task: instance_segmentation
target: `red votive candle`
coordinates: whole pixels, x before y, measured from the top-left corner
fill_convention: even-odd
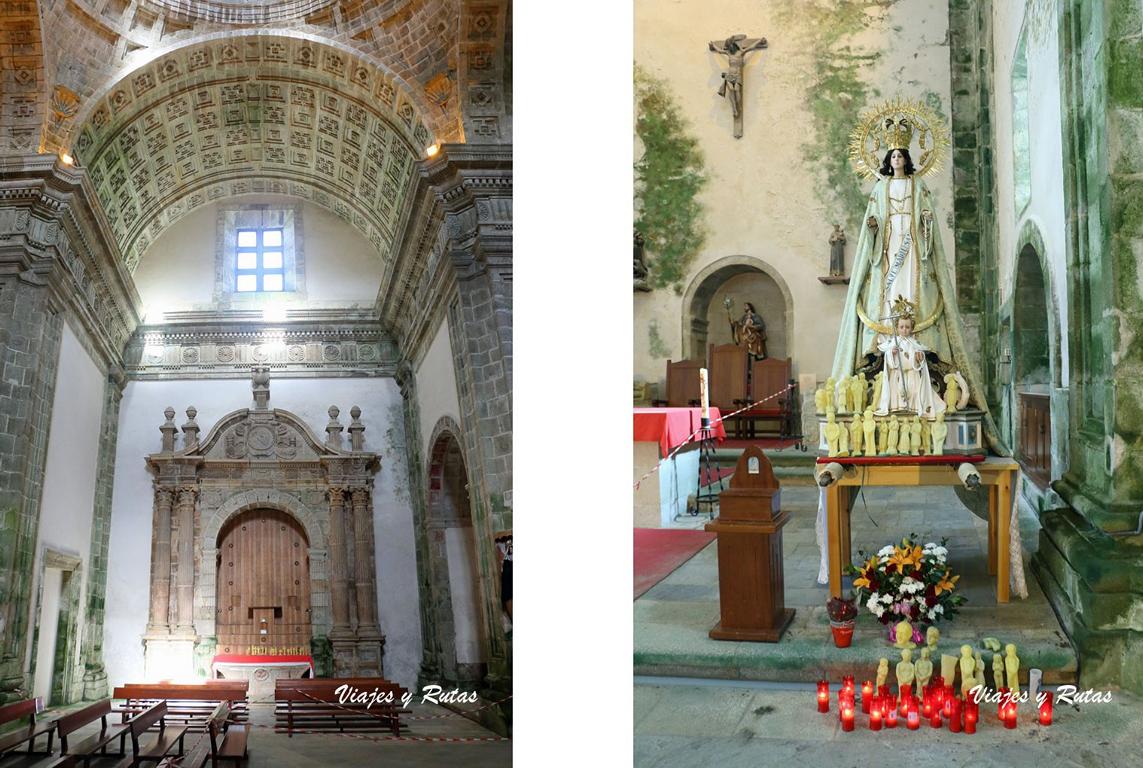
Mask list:
[[[965,706],[964,717],[965,721],[964,726],[964,732],[968,734],[974,734],[976,731],[976,726],[979,716],[979,705],[970,700],[965,702]]]
[[[1009,689],[1005,688],[1001,688],[997,691],[1000,694],[997,713],[1000,720],[1003,721],[1006,719],[1005,708],[1008,698]]]
[[[897,727],[898,723],[898,711],[895,705],[895,702],[891,702],[885,717],[885,721],[887,728],[893,729]]]
[[[1007,729],[1015,729],[1017,726],[1017,705],[1015,701],[1011,701],[1005,705],[1005,715],[1004,724]]]
[[[843,675],[842,687],[852,692],[855,690],[854,675]]]
[[[863,682],[862,689],[861,704],[862,712],[866,714],[870,714],[870,708],[873,697],[873,682],[868,680]]]
[[[878,695],[884,698],[889,696],[891,692],[889,685],[883,684],[878,687]]]
[[[915,709],[909,709],[907,717],[907,728],[910,730],[916,730],[919,728],[920,718],[919,712]]]
[[[829,711],[829,683],[825,680],[820,680],[817,684],[817,691],[818,713],[825,713]]]
[[[962,729],[962,702],[958,699],[953,701],[951,717],[949,723],[951,732],[956,733],[960,733]]]
[[[1039,724],[1043,726],[1048,726],[1052,725],[1053,707],[1053,692],[1044,690],[1039,693],[1044,697],[1039,707]]]
[[[932,693],[930,689],[927,686],[924,690],[922,702],[922,716],[927,719],[931,717],[933,712]]]
[[[952,704],[955,697],[951,686],[946,686],[941,711],[942,715],[946,718],[951,717],[952,711]]]
[[[882,727],[883,716],[880,708],[876,706],[876,701],[870,711],[869,726],[871,731],[880,731]]]
[[[840,715],[843,731],[853,731],[855,726],[855,720],[854,707],[850,702],[841,707]]]

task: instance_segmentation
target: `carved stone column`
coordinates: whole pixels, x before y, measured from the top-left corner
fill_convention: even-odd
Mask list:
[[[151,636],[168,634],[170,630],[169,625],[169,608],[171,561],[171,518],[173,494],[172,490],[167,488],[156,488],[154,498],[152,564],[150,614],[146,633]]]
[[[343,639],[352,636],[349,614],[347,556],[344,493],[344,489],[339,487],[330,487],[329,492],[330,511],[329,556],[333,625],[330,635],[332,639]]]
[[[195,574],[194,561],[194,517],[197,488],[193,486],[183,486],[178,489],[177,514],[179,529],[177,552],[178,558],[176,574],[176,603],[177,623],[172,633],[180,635],[195,635],[193,603]]]
[[[367,487],[357,487],[352,490],[353,515],[355,522],[355,575],[358,616],[357,637],[357,674],[365,676],[383,676],[382,653],[383,638],[378,625],[376,579],[371,495]]]

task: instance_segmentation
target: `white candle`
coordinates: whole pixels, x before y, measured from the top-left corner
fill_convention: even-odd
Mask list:
[[[709,420],[709,405],[708,382],[708,373],[706,368],[699,369],[700,385],[701,416],[705,420]]]
[[[1035,668],[1031,668],[1029,671],[1029,699],[1032,701],[1036,701],[1036,696],[1039,690],[1042,680],[1042,670]]]

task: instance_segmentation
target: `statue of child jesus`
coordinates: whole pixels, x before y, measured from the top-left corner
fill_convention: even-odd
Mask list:
[[[928,349],[913,336],[915,321],[911,314],[905,314],[898,318],[895,336],[884,336],[878,348],[884,355],[886,379],[875,413],[879,415],[903,411],[907,411],[930,421],[945,410],[945,404],[931,385],[925,353]]]

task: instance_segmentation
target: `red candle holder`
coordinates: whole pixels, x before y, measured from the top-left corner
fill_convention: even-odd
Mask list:
[[[1053,709],[1053,694],[1051,691],[1043,690],[1038,694],[1044,697],[1039,706],[1039,724],[1043,726],[1048,726],[1052,725]]]
[[[920,716],[918,711],[914,709],[909,709],[906,720],[907,728],[910,730],[918,730],[920,723]]]
[[[873,682],[868,680],[863,682],[862,688],[861,703],[862,712],[865,714],[869,714],[873,696]]]
[[[951,717],[950,717],[949,723],[951,732],[956,733],[960,733],[962,729],[962,702],[958,699],[953,702]]]
[[[966,701],[965,705],[964,720],[964,732],[967,734],[974,734],[976,731],[976,725],[979,718],[979,705],[972,701]]]
[[[817,684],[817,704],[819,713],[825,713],[829,711],[829,684],[827,680],[820,680]]]
[[[854,730],[855,724],[855,719],[854,708],[851,703],[841,706],[840,714],[842,730],[848,732]]]
[[[879,731],[882,729],[883,721],[883,717],[880,707],[874,706],[870,709],[869,726],[871,731]]]
[[[888,729],[895,729],[898,725],[898,710],[893,702],[888,709],[887,714],[885,717],[885,724]]]
[[[999,699],[997,713],[998,717],[1002,722],[1005,718],[1005,706],[1008,700],[1009,688],[999,688],[998,693],[1000,694]]]
[[[1017,726],[1017,705],[1015,701],[1011,701],[1005,705],[1005,715],[1004,724],[1007,729],[1015,729]]]
[[[952,703],[955,697],[955,696],[952,686],[946,686],[941,710],[941,714],[946,718],[951,717],[952,711]]]
[[[842,681],[842,688],[847,689],[850,691],[854,691],[855,688],[854,677],[853,675],[844,675]]]
[[[890,686],[886,684],[883,684],[878,687],[878,695],[884,698],[890,696],[891,692]]]

